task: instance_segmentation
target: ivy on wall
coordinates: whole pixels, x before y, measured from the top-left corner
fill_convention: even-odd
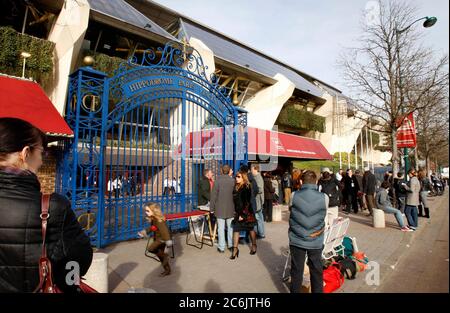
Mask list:
[[[281,111],[277,121],[278,125],[290,127],[301,130],[311,130],[318,131],[324,134],[325,130],[325,117],[320,116],[306,110],[298,108],[293,105],[286,105]]]
[[[92,56],[94,59],[94,63],[92,66],[93,69],[106,73],[109,77],[113,76],[114,72],[119,66],[122,62],[123,63],[127,61],[123,59],[118,57],[112,57],[102,53],[98,53],[98,52],[94,54],[94,52],[90,50],[85,50],[82,55],[83,57],[88,56]]]
[[[20,54],[23,52],[27,52],[32,55],[26,60],[25,77],[31,77],[43,86],[51,76],[52,78],[53,66],[53,52],[55,45],[53,42],[19,33],[12,28],[5,26],[0,26],[0,72],[5,74],[22,77],[23,59]]]

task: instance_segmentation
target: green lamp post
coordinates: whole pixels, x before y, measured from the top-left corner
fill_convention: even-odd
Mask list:
[[[423,23],[423,27],[427,28],[431,27],[436,24],[437,20],[437,18],[433,16],[429,17],[427,16],[416,20],[406,27],[400,30],[396,29],[396,41],[397,45],[396,50],[397,56],[397,60],[400,60],[399,43],[399,35],[407,30],[413,25],[419,21],[424,20],[425,20]],[[407,173],[409,169],[409,152],[408,148],[404,148],[404,152],[405,174],[405,178],[409,177],[408,176]],[[402,80],[401,75],[401,71],[399,74],[399,85],[401,88],[402,84],[401,82]],[[402,107],[402,112],[404,115],[404,107]],[[399,71],[400,71],[400,67],[399,66]]]

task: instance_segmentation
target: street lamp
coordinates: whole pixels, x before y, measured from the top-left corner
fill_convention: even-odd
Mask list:
[[[406,27],[400,30],[396,29],[395,31],[396,37],[396,47],[397,61],[399,64],[398,68],[399,74],[399,87],[402,88],[402,78],[400,64],[399,38],[400,34],[406,31],[416,23],[422,20],[425,20],[423,24],[423,27],[427,28],[431,27],[436,24],[437,20],[437,18],[433,16],[431,17],[426,16],[416,20]],[[406,179],[408,176],[407,174],[409,165],[408,154],[409,154],[408,149],[406,146],[404,149],[405,177]],[[404,114],[404,106],[402,106],[402,114]],[[403,99],[403,95],[401,92],[401,96]],[[400,102],[403,103],[403,101]]]
[[[23,65],[22,78],[25,78],[25,73],[26,59],[32,56],[31,55],[31,54],[27,52],[23,52],[20,54],[23,59]]]

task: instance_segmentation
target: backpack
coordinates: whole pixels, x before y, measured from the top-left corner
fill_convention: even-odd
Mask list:
[[[329,266],[323,270],[323,281],[324,285],[323,290],[324,293],[330,293],[336,290],[342,286],[345,280],[344,276],[341,272],[340,266],[338,263],[334,262]]]
[[[354,252],[353,242],[352,238],[345,236],[342,242],[342,244],[344,247],[344,255],[347,257],[352,257],[355,251]]]
[[[358,271],[356,262],[352,259],[352,258],[339,256],[335,258],[335,260],[340,266],[340,270],[343,276],[344,275],[347,279],[351,280],[355,279],[356,275]]]
[[[329,199],[329,207],[333,207],[338,206],[340,205],[339,196],[339,191],[337,187],[339,187],[331,180],[327,182],[323,181],[322,182],[321,184],[322,188],[321,192],[322,192],[328,195]]]

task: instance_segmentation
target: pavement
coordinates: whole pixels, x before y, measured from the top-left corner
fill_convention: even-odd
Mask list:
[[[240,256],[234,260],[229,260],[230,252],[219,254],[216,247],[204,246],[201,250],[185,244],[186,234],[174,234],[175,258],[170,260],[172,274],[165,277],[158,277],[162,269],[161,264],[144,255],[147,240],[143,239],[117,243],[97,251],[108,254],[109,292],[128,292],[131,288],[136,292],[155,292],[176,293],[185,292],[200,293],[204,292],[219,293],[287,293],[289,288],[281,281],[288,248],[288,224],[289,212],[284,208],[281,222],[266,223],[266,238],[257,241],[257,255],[250,255],[250,245],[240,244]],[[345,280],[344,285],[335,293],[384,292],[449,292],[448,255],[448,222],[449,218],[448,191],[443,196],[430,198],[431,220],[420,218],[418,231],[412,232],[404,232],[400,231],[393,215],[386,215],[386,228],[378,229],[372,227],[372,219],[364,213],[360,214],[340,215],[351,219],[348,235],[356,238],[359,250],[365,252],[369,259],[379,265],[379,277],[374,266],[370,271],[359,273],[355,280]],[[376,285],[366,284],[367,278],[380,278]]]

